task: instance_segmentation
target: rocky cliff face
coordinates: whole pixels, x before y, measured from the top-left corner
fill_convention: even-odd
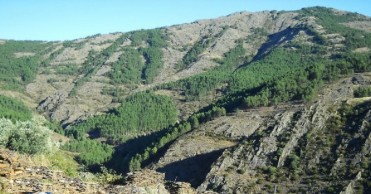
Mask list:
[[[226,149],[223,153],[215,162],[205,180],[198,188],[199,193],[212,190],[218,193],[275,192],[283,193],[294,192],[323,192],[334,189],[338,192],[342,191],[348,192],[355,187],[357,181],[367,180],[369,175],[361,175],[365,169],[360,166],[369,161],[369,141],[370,137],[369,118],[369,109],[363,110],[361,118],[333,126],[329,123],[337,122],[332,119],[340,117],[344,114],[339,108],[344,103],[351,103],[354,107],[353,88],[359,87],[358,78],[369,80],[369,75],[356,75],[355,77],[343,79],[339,82],[324,88],[317,101],[311,104],[303,105],[294,105],[283,107],[277,107],[273,110],[262,108],[255,110],[249,110],[249,115],[255,114],[262,118],[261,112],[264,112],[264,119],[259,120],[250,118],[246,116],[239,122],[245,122],[247,127],[243,130],[254,132],[241,139],[241,143],[231,148]],[[248,126],[250,122],[260,122],[255,126]],[[362,103],[362,99],[359,99],[360,106],[367,106]],[[353,128],[351,133],[346,132],[349,128]],[[339,130],[334,135],[331,130]],[[333,184],[336,179],[337,184]],[[347,135],[339,135],[345,133]]]

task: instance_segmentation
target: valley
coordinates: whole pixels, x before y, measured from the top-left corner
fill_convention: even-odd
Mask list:
[[[49,190],[55,193],[284,193],[369,193],[371,189],[371,138],[370,131],[371,63],[371,18],[364,15],[322,7],[310,7],[295,11],[238,12],[218,18],[154,29],[91,36],[70,41],[53,42],[4,40],[0,42],[0,118],[0,126],[1,164],[6,164],[0,172],[12,172],[1,174],[2,192],[19,192]],[[54,156],[68,159],[63,163],[55,163]],[[20,157],[20,162],[10,162],[9,155]],[[50,162],[40,163],[36,157],[41,157]],[[15,175],[15,169],[22,169],[20,173]],[[31,169],[43,169],[40,173]]]

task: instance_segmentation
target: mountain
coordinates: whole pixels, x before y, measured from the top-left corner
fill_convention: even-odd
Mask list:
[[[1,135],[0,146],[26,154],[46,154],[52,152],[75,158],[80,165],[106,180],[99,188],[88,190],[85,185],[77,192],[104,192],[192,193],[369,193],[371,189],[371,137],[370,133],[371,59],[371,18],[360,14],[321,7],[312,7],[294,11],[267,11],[251,13],[241,12],[218,18],[156,29],[92,36],[71,41],[55,42],[0,40],[0,115],[4,118],[0,127],[11,126],[11,131]],[[55,132],[35,137],[35,141],[23,137],[43,131],[46,126]],[[68,174],[64,164],[55,165],[52,161],[48,168],[61,169]],[[42,130],[36,127],[36,132],[29,133],[22,129],[40,125],[44,126]],[[48,150],[38,149],[51,142],[60,142]],[[73,174],[81,185],[85,184],[77,174],[84,174],[76,169]],[[42,122],[33,121],[39,114],[48,119]],[[124,178],[118,178],[116,174],[123,174]],[[22,128],[18,134],[16,128]],[[52,140],[43,141],[47,137]]]

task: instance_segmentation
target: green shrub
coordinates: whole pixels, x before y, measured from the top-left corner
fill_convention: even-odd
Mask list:
[[[46,128],[41,124],[34,121],[30,121],[18,122],[14,123],[8,119],[2,118],[0,121],[0,146],[5,147],[9,149],[17,151],[21,153],[32,154],[42,153],[47,151],[51,148],[50,137],[48,132]]]
[[[105,162],[112,157],[113,150],[112,146],[93,140],[87,139],[82,139],[80,140],[72,140],[67,144],[65,144],[62,148],[66,150],[79,153],[77,157],[77,161],[87,166],[100,164]]]
[[[369,86],[362,86],[358,88],[354,91],[354,96],[358,98],[362,97],[366,97],[371,96],[371,87]]]

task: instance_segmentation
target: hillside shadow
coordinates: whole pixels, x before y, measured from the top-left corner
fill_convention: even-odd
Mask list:
[[[285,29],[276,33],[268,35],[268,40],[264,43],[261,46],[258,50],[256,55],[253,57],[251,61],[240,66],[236,69],[236,70],[246,66],[265,57],[266,56],[275,48],[279,46],[283,43],[291,40],[299,33],[300,29],[298,28],[293,28],[289,27]]]
[[[285,29],[276,33],[272,34],[268,36],[268,41],[263,44],[258,50],[257,54],[254,57],[252,61],[254,61],[258,60],[262,58],[266,55],[276,47],[287,41],[291,40],[299,33],[300,29],[288,27],[288,28]]]
[[[221,149],[207,153],[198,155],[182,160],[171,163],[161,168],[156,170],[160,172],[165,173],[165,179],[170,181],[174,181],[189,182],[192,186],[192,187],[196,188],[201,185],[201,184],[205,179],[207,175],[211,169],[212,164],[220,157],[225,149]]]
[[[129,172],[129,167],[130,159],[137,153],[141,153],[149,146],[155,141],[166,133],[166,130],[160,130],[162,131],[155,132],[148,135],[142,136],[132,139],[129,140],[124,143],[123,143],[116,147],[111,159],[105,163],[106,167],[115,171],[119,173],[125,174],[125,173]]]

